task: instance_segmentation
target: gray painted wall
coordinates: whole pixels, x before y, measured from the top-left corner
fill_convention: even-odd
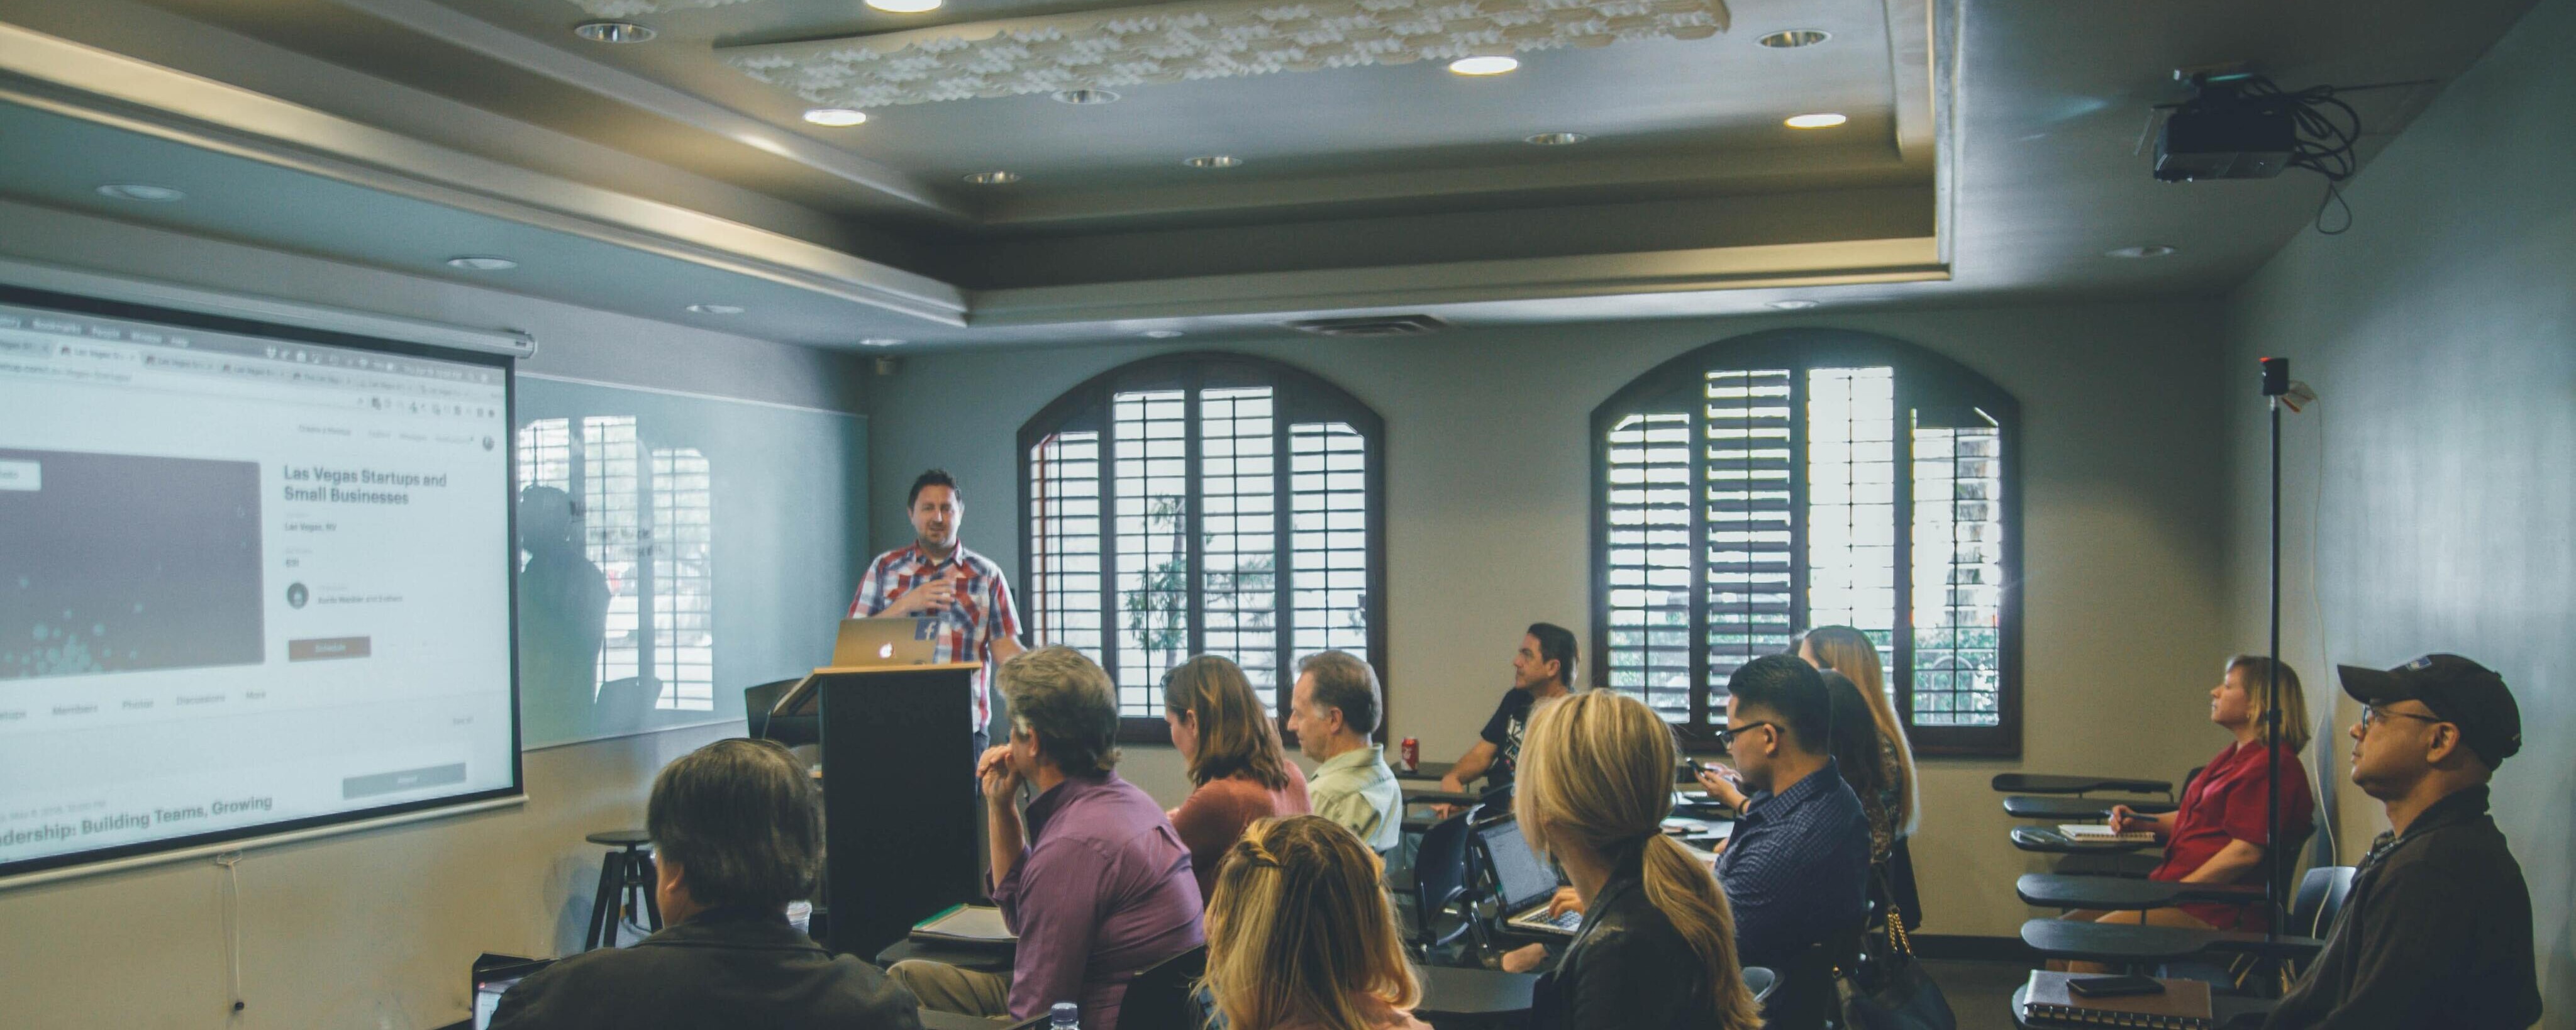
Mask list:
[[[2340,861],[2355,862],[2386,823],[2378,806],[2345,783],[2354,706],[2330,685],[2330,663],[2388,666],[2428,651],[2462,652],[2501,672],[2520,700],[2526,748],[2504,765],[2494,785],[2494,810],[2522,865],[2535,904],[2539,962],[2550,1027],[2576,1027],[2576,815],[2576,665],[2567,648],[2576,614],[2576,319],[2576,83],[2562,57],[2576,42],[2576,0],[2544,0],[2379,157],[2347,192],[2357,221],[2343,236],[2299,236],[2234,295],[2228,315],[2235,350],[2223,375],[2234,446],[2233,622],[2247,640],[2263,633],[2265,432],[2253,371],[2257,355],[2289,356],[2295,377],[2313,384],[2322,403],[2285,423],[2285,656],[2313,677],[2312,714],[2333,724],[2326,760],[2339,796]]]
[[[1994,379],[2021,399],[2025,421],[2027,672],[2025,760],[1927,762],[1924,829],[1915,846],[1931,933],[2011,936],[2032,912],[2012,896],[2012,877],[2042,866],[2011,847],[1990,776],[2003,770],[2082,771],[2174,778],[2213,755],[2228,738],[2205,722],[2206,692],[2225,656],[2254,642],[2224,633],[2221,599],[2222,443],[2214,385],[2220,352],[2214,310],[2174,303],[1618,323],[1456,331],[1415,341],[1337,341],[1290,335],[1224,344],[1309,368],[1370,403],[1387,421],[1392,735],[1420,737],[1427,758],[1449,759],[1464,751],[1509,680],[1508,657],[1530,621],[1588,626],[1588,413],[1620,385],[1676,353],[1726,336],[1789,325],[1826,325],[1885,333],[1952,355]],[[1060,392],[1101,371],[1170,345],[915,355],[898,375],[871,380],[872,525],[880,548],[904,543],[903,492],[920,468],[942,465],[959,476],[966,501],[965,540],[1017,575],[1015,429]],[[1168,805],[1185,797],[1185,781],[1169,748],[1130,747],[1127,774]]]
[[[320,1030],[427,1030],[468,1014],[467,966],[482,951],[546,956],[578,948],[600,864],[600,848],[581,842],[587,832],[640,826],[649,780],[665,762],[709,740],[743,733],[736,723],[547,749],[524,756],[528,802],[522,807],[250,852],[238,868],[240,969],[247,1007],[238,1019],[228,1018],[226,936],[214,865],[195,861],[0,893],[0,1024],[27,1030],[110,1027],[313,1028]],[[844,357],[451,284],[193,238],[0,201],[0,255],[128,275],[475,326],[522,328],[542,340],[528,371],[857,412],[864,411],[854,363]]]

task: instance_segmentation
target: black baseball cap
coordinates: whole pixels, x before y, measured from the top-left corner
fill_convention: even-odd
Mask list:
[[[2458,725],[2464,742],[2492,770],[2521,748],[2521,731],[2518,706],[2500,675],[2463,656],[2433,653],[2385,671],[2346,665],[2337,666],[2344,692],[2367,706],[2412,699],[2424,703],[2440,720]]]

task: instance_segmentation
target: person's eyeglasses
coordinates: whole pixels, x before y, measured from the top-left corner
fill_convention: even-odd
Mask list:
[[[2441,718],[2410,713],[2391,711],[2375,706],[2364,706],[2359,724],[2366,729],[2376,724],[2381,724],[2396,718],[2412,719],[2428,723],[2437,724],[2449,721]]]
[[[1768,721],[1758,721],[1739,727],[1732,727],[1720,729],[1714,734],[1721,745],[1731,750],[1735,737],[1740,734],[1757,728],[1774,727],[1775,723]]]

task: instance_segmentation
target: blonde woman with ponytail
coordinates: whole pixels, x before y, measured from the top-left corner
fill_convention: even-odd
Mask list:
[[[1206,916],[1208,966],[1203,980],[1230,1030],[1430,1030],[1408,1012],[1420,999],[1419,984],[1405,956],[1390,902],[1380,883],[1380,859],[1349,830],[1323,816],[1257,820],[1224,854]]]
[[[1763,1022],[1739,967],[1730,907],[1709,869],[1659,829],[1670,813],[1676,747],[1666,724],[1644,703],[1614,691],[1592,691],[1548,703],[1533,716],[1523,740],[1514,810],[1524,835],[1541,854],[1554,859],[1572,880],[1586,917],[1554,969],[1539,981],[1533,999],[1534,1025],[1542,1030],[1656,1030],[1681,1027],[1746,1030]]]

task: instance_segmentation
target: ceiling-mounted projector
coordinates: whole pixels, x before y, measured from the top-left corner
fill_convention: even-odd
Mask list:
[[[2290,165],[2298,147],[2297,104],[2278,92],[2262,95],[2246,91],[2247,76],[2239,75],[2223,78],[2194,74],[2195,96],[2171,112],[2158,135],[2153,173],[2157,179],[2170,182],[2212,179],[2255,179],[2276,177]]]

